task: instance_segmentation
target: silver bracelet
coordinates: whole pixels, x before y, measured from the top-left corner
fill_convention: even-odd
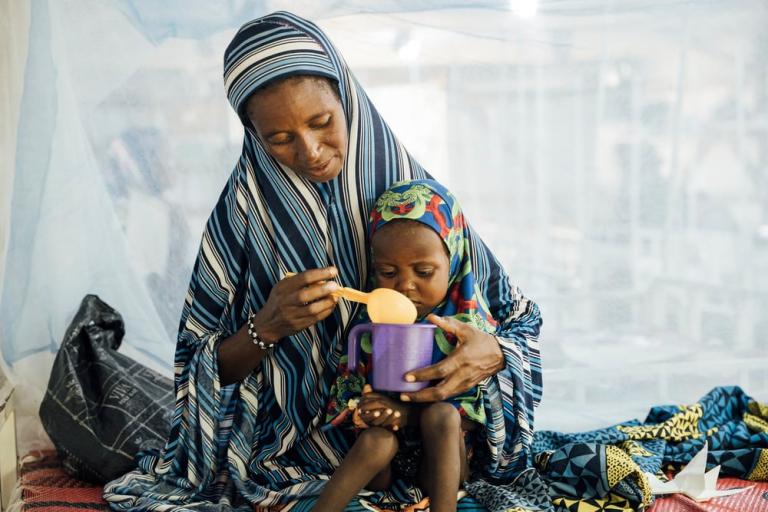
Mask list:
[[[252,342],[256,345],[263,350],[267,350],[273,348],[275,345],[275,343],[266,343],[258,334],[255,329],[254,322],[255,315],[252,311],[248,317],[247,323],[248,329],[248,334]]]

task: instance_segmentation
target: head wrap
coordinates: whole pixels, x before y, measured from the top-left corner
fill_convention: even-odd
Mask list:
[[[284,78],[302,75],[310,75],[326,77],[338,83],[341,80],[332,60],[323,47],[316,39],[292,26],[276,20],[260,19],[247,24],[240,29],[225,51],[224,74],[224,83],[228,100],[243,122],[246,127],[251,125],[245,114],[245,106],[249,98],[255,91],[269,83]],[[256,37],[259,44],[253,44]]]

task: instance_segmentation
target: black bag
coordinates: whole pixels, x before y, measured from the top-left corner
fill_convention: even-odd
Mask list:
[[[57,449],[65,470],[75,478],[100,483],[110,481],[135,468],[134,456],[141,450],[162,448],[169,431],[174,399],[173,384],[171,380],[147,368],[130,358],[117,352],[125,332],[121,315],[94,295],[87,295],[82,301],[79,309],[68,329],[54,362],[49,382],[39,412],[42,423]]]

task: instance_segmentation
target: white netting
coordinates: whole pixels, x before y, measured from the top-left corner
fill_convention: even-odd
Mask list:
[[[456,192],[469,217],[527,295],[539,302],[545,321],[541,337],[545,386],[538,427],[578,430],[642,415],[651,404],[694,401],[715,385],[739,384],[756,397],[768,397],[768,38],[768,4],[760,0],[726,2],[619,0],[481,2],[472,8],[461,2],[289,2],[152,2],[71,0],[0,3],[0,72],[8,108],[2,118],[1,247],[0,346],[31,425],[56,347],[83,294],[96,293],[126,317],[126,352],[170,374],[176,324],[203,224],[240,151],[242,128],[225,100],[221,77],[222,53],[240,23],[276,9],[291,9],[314,20],[328,32],[389,123],[426,168]],[[24,443],[42,437],[24,427]]]

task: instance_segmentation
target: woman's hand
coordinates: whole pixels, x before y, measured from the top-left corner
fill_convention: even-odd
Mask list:
[[[320,269],[312,269],[282,280],[273,286],[266,304],[254,315],[254,329],[265,342],[272,344],[287,336],[294,334],[327,317],[334,309],[338,300],[329,294],[339,288],[335,282],[329,281],[338,274],[334,266]],[[221,384],[226,385],[243,380],[260,364],[266,353],[252,342],[248,332],[247,322],[233,335],[223,340],[218,347],[218,371]]]
[[[453,352],[440,362],[408,373],[405,377],[408,382],[440,380],[435,386],[426,388],[419,391],[401,394],[401,401],[430,402],[442,401],[466,391],[504,368],[504,357],[496,339],[492,336],[470,325],[451,318],[444,318],[434,315],[429,315],[428,320],[446,332],[453,334],[457,339],[457,345]]]
[[[409,422],[409,407],[405,404],[401,403],[386,396],[372,391],[369,385],[366,385],[363,391],[363,394],[357,406],[360,412],[360,416],[367,427],[377,426],[388,428],[393,431],[396,431]]]
[[[256,331],[262,339],[269,343],[273,343],[283,338],[294,334],[324,319],[331,314],[337,303],[338,299],[330,294],[340,287],[332,279],[338,274],[335,266],[308,270],[283,279],[274,285],[264,306],[255,314],[254,325]]]

